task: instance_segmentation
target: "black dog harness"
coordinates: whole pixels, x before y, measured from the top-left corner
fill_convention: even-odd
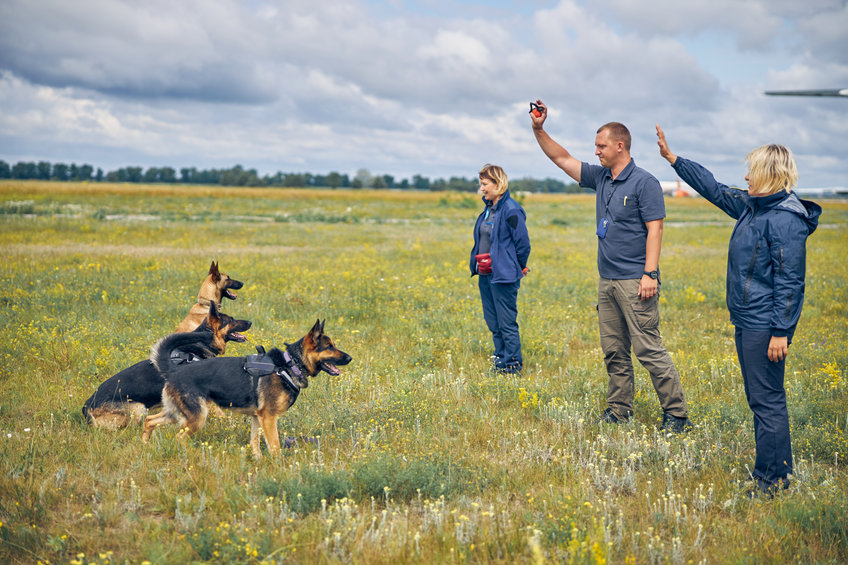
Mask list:
[[[170,352],[169,358],[171,365],[178,365],[192,363],[201,359],[195,354],[190,352],[186,352],[179,349],[175,349]]]
[[[301,381],[303,377],[301,371],[288,352],[284,350],[283,355],[286,367],[278,367],[266,353],[263,345],[256,345],[257,354],[247,356],[245,361],[244,370],[254,378],[264,376],[271,374],[275,374],[283,378],[293,390],[298,391],[301,387],[297,386],[292,379],[292,375]]]

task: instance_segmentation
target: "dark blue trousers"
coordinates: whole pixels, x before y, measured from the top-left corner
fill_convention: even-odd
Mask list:
[[[517,319],[517,295],[520,285],[520,280],[513,283],[491,283],[491,276],[478,276],[478,282],[485,321],[493,337],[495,364],[496,369],[520,369],[523,363]]]
[[[762,488],[777,487],[780,480],[788,484],[787,475],[792,473],[793,466],[789,423],[784,384],[785,359],[778,362],[770,362],[767,355],[771,335],[769,331],[755,331],[736,328],[735,335],[736,346],[748,403],[753,412],[756,447],[756,460],[752,475]]]

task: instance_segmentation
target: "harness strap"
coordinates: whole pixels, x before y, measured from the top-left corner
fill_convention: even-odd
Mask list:
[[[186,352],[176,349],[171,351],[169,358],[170,362],[174,365],[178,365],[192,363],[201,359],[193,353]]]
[[[288,367],[278,367],[266,353],[264,349],[261,345],[256,345],[257,353],[246,357],[244,366],[244,370],[254,378],[264,376],[271,374],[275,374],[283,378],[290,386],[294,390],[299,391],[300,387],[296,385],[288,371],[290,371],[298,378],[302,378],[302,373],[293,360],[287,351],[284,351],[284,359]]]

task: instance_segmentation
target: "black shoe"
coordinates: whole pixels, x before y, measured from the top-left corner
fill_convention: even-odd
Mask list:
[[[684,418],[677,417],[667,413],[663,413],[661,428],[662,431],[676,433],[682,433],[691,430],[693,426],[689,419],[684,417]]]
[[[606,408],[599,420],[599,423],[606,423],[615,424],[624,423],[629,420],[629,415],[625,416],[617,416],[610,408]]]
[[[523,368],[521,363],[515,361],[505,362],[499,360],[495,364],[494,369],[496,373],[501,374],[520,374]]]
[[[785,478],[778,479],[776,482],[770,483],[762,479],[752,477],[755,485],[745,491],[745,496],[750,499],[761,498],[773,499],[778,494],[782,491],[788,489],[789,485],[789,481]]]

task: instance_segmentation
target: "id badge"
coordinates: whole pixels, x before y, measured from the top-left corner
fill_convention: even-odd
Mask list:
[[[604,238],[607,232],[609,222],[607,218],[602,218],[599,222],[597,230],[597,234],[599,238]]]

